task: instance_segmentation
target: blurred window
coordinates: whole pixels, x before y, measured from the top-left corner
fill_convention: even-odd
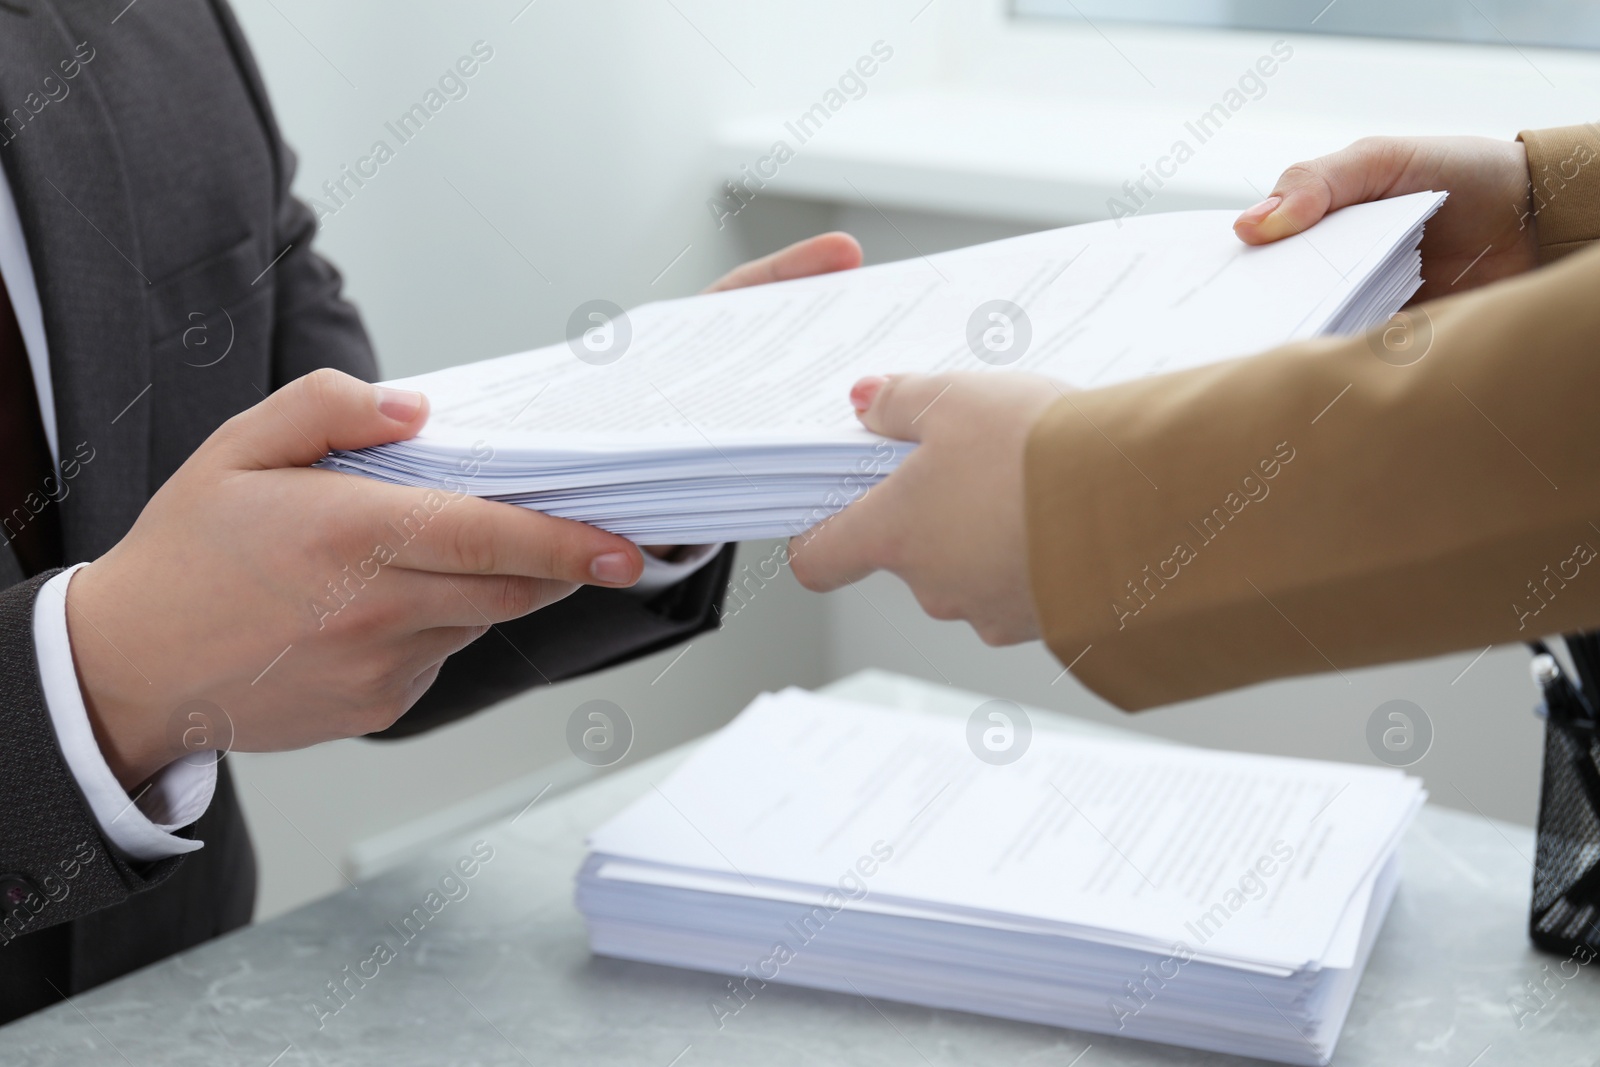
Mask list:
[[[1587,48],[1600,48],[1600,4],[1592,0],[1332,0],[1161,0],[1011,0],[1014,15],[1047,16],[1071,21],[1128,22],[1260,31],[1290,31],[1492,44]]]

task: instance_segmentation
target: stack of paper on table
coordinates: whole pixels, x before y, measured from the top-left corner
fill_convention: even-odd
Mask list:
[[[1395,770],[1036,732],[1021,759],[993,766],[969,751],[965,721],[946,716],[849,703],[793,689],[761,697],[653,790],[591,835],[576,894],[596,953],[731,975],[726,996],[706,1006],[723,1026],[759,1007],[764,982],[788,983],[1302,1064],[1327,1064],[1399,878],[1395,849],[1424,796],[1419,782]]]
[[[1248,249],[1231,233],[1232,211],[1184,212],[1070,227],[850,272],[650,304],[600,328],[612,345],[604,365],[578,358],[582,343],[558,345],[393,382],[429,394],[433,413],[422,434],[409,441],[332,456],[324,465],[395,482],[491,497],[597,525],[642,543],[697,543],[793,535],[840,509],[901,462],[909,447],[880,441],[860,428],[847,401],[848,387],[862,375],[895,372],[1030,371],[1087,389],[1261,351],[1288,341],[1365,329],[1392,316],[1420,287],[1420,233],[1444,194],[1422,193],[1339,210],[1306,233],[1272,246]],[[1027,321],[990,319],[982,306],[999,299],[1021,308]]]

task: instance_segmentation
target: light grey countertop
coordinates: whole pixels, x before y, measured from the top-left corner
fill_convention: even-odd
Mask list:
[[[359,886],[178,956],[0,1029],[0,1061],[7,1065],[82,1064],[274,1067],[359,1064],[412,1065],[566,1064],[695,1067],[706,1064],[933,1064],[1170,1065],[1242,1062],[1225,1056],[772,984],[720,1027],[709,1005],[726,995],[725,977],[593,957],[571,896],[585,834],[668,774],[693,746],[684,746],[552,799]],[[1590,967],[1532,950],[1525,934],[1534,839],[1528,829],[1430,806],[1422,812],[1404,844],[1404,879],[1350,1014],[1334,1064],[1438,1064],[1450,1067],[1587,1067],[1600,1057],[1600,987]],[[844,696],[966,715],[984,698],[879,672],[864,672],[827,689]],[[377,975],[334,1001],[327,983],[344,978],[346,967]],[[1101,732],[1109,729],[1030,709],[1036,725]],[[490,850],[472,878],[459,878],[457,863]],[[401,920],[418,908],[427,920],[402,931]],[[393,955],[385,962],[373,949],[381,942]]]

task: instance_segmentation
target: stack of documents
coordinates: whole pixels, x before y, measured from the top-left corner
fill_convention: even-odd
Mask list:
[[[324,465],[397,483],[495,498],[599,526],[642,543],[702,543],[797,534],[850,503],[902,461],[910,447],[878,440],[859,427],[847,398],[852,382],[869,373],[963,371],[1040,373],[1077,388],[1090,388],[1258,352],[1292,340],[1363,330],[1392,316],[1421,285],[1419,246],[1423,226],[1444,194],[1420,193],[1337,211],[1307,233],[1269,247],[1247,248],[1231,233],[1232,211],[1172,213],[1070,227],[854,271],[645,305],[615,317],[596,310],[574,319],[585,327],[570,342],[393,382],[428,394],[433,412],[423,433],[409,441],[334,455]]]
[[[591,835],[576,894],[596,953],[731,975],[726,997],[709,1005],[721,1026],[736,1026],[741,1012],[760,1009],[765,983],[787,983],[1300,1064],[1327,1064],[1398,881],[1397,843],[1425,797],[1418,781],[1395,770],[1036,732],[1022,758],[1000,766],[974,755],[966,723],[948,716],[855,704],[792,690],[763,696],[699,748],[672,776]]]

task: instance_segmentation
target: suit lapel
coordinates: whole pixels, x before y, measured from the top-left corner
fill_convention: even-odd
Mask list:
[[[148,499],[151,383],[145,304],[149,279],[144,276],[130,188],[110,113],[97,81],[97,68],[115,61],[107,42],[89,40],[95,55],[72,80],[63,79],[59,62],[72,59],[80,41],[48,0],[12,0],[0,6],[0,119],[18,109],[29,118],[1,131],[0,155],[15,197],[38,286],[50,356],[61,460],[76,456],[82,465],[61,505],[65,560],[69,563],[96,558],[122,537]],[[47,100],[45,78],[54,94],[69,86],[64,98]]]

